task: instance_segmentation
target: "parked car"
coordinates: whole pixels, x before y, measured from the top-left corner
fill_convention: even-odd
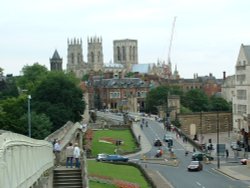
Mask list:
[[[114,155],[102,154],[98,154],[97,159],[95,160],[100,161],[105,161],[116,162],[120,161],[118,162],[128,162],[129,158],[119,155]]]
[[[191,161],[187,168],[189,172],[190,171],[199,171],[203,169],[203,166],[200,161]]]
[[[103,161],[107,158],[108,154],[102,153],[100,154],[98,154],[96,158],[97,161]]]
[[[206,158],[208,158],[209,162],[210,161],[215,159],[211,156],[205,153],[198,152],[194,152],[192,155],[192,160],[197,161],[202,161]]]
[[[169,140],[173,140],[172,136],[168,134],[165,134],[163,139],[165,142],[169,142]]]
[[[237,142],[231,142],[231,145],[230,146],[232,150],[241,151],[241,149],[240,145],[237,144]]]
[[[154,142],[154,146],[158,146],[156,147],[162,146],[162,143],[160,139],[156,139]]]

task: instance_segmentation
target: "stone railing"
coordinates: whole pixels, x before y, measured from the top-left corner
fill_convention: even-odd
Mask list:
[[[47,170],[53,167],[54,156],[52,150],[52,144],[46,141],[42,140],[37,140],[21,135],[9,132],[0,134],[0,188],[23,188],[32,187],[38,180]]]

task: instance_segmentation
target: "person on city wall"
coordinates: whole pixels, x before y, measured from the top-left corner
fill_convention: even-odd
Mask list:
[[[78,147],[78,143],[75,143],[74,152],[73,151],[75,162],[75,166],[76,168],[80,168],[80,164],[79,160],[80,156],[80,148]]]
[[[56,159],[55,164],[57,167],[60,165],[60,159],[61,145],[59,140],[56,140],[56,144],[55,142],[54,147],[53,149],[55,154],[55,161]]]
[[[66,168],[68,168],[69,164],[72,169],[73,166],[73,160],[74,152],[74,148],[72,144],[73,143],[69,143],[69,144],[66,148]]]

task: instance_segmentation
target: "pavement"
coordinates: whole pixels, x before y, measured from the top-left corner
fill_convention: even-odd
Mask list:
[[[236,140],[236,136],[233,132],[229,133],[228,132],[224,132],[219,134],[219,138],[220,144],[226,144],[226,147],[229,151],[229,158],[221,157],[220,160],[220,168],[215,166],[214,170],[227,176],[233,179],[238,180],[243,180],[250,181],[250,165],[240,165],[240,159],[246,156],[246,153],[242,152],[237,153],[230,148],[230,143]],[[132,157],[137,155],[142,155],[150,151],[152,147],[151,143],[148,141],[140,127],[138,123],[133,123],[133,131],[137,138],[140,134],[141,140],[140,138],[141,149],[138,153],[127,155],[127,157]],[[149,176],[155,184],[157,188],[173,188],[173,186],[157,171],[147,168],[147,165],[144,165],[144,169]],[[210,134],[203,134],[202,139],[204,144],[206,141],[208,144],[208,139],[212,139],[212,142],[215,147],[216,144],[217,134],[212,133]],[[183,140],[176,135],[176,141],[182,145],[191,153],[193,152],[193,147],[191,144],[183,142]],[[218,165],[216,153],[216,148],[210,153],[216,160],[211,162]],[[174,134],[176,133],[171,133]]]

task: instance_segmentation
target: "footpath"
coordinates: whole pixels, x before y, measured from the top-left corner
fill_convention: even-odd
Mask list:
[[[236,140],[236,135],[232,133],[225,132],[219,133],[219,138],[220,144],[225,144],[229,152],[229,158],[223,157],[220,158],[220,168],[217,168],[217,162],[216,149],[212,150],[211,155],[215,158],[212,162],[215,166],[214,170],[236,180],[241,180],[250,181],[250,165],[240,165],[240,158],[246,157],[246,153],[242,152],[236,152],[230,148],[230,143]],[[148,152],[152,149],[152,145],[145,136],[138,123],[133,123],[133,131],[136,137],[140,136],[141,137],[140,141],[141,149],[138,153],[134,154],[127,155],[127,157],[131,157],[135,156],[142,155]],[[174,188],[165,178],[161,176],[159,172],[148,168],[147,168],[145,164],[144,169],[155,184],[157,188]],[[208,143],[209,138],[212,140],[212,144],[216,147],[217,134],[212,133],[210,134],[203,134],[202,139],[203,137],[203,143]],[[193,146],[189,143],[183,142],[183,140],[176,135],[175,141],[182,145],[187,150],[191,153],[193,152]],[[176,133],[172,133],[173,137]],[[163,129],[163,124],[162,127]]]

